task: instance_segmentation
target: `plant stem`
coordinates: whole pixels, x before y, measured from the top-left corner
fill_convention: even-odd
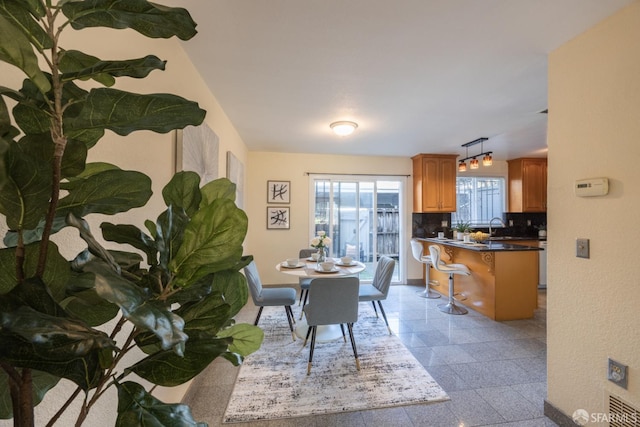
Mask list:
[[[50,420],[46,425],[46,427],[50,427],[53,426],[68,407],[75,399],[80,392],[82,388],[78,387],[76,389],[63,405]]]

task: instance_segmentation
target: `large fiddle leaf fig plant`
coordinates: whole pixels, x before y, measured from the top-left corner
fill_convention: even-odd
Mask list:
[[[34,426],[34,408],[61,379],[75,383],[76,389],[50,420],[38,420],[38,425],[53,425],[76,399],[81,402],[76,424],[81,425],[94,405],[110,386],[118,391],[117,425],[198,425],[187,406],[163,403],[131,378],[133,373],[155,385],[174,386],[192,379],[219,355],[236,364],[262,344],[262,331],[252,325],[236,324],[233,318],[247,302],[247,283],[239,270],[251,260],[242,256],[242,245],[247,229],[247,216],[235,204],[235,185],[224,178],[200,187],[200,177],[192,172],[178,172],[161,192],[167,209],[141,227],[130,224],[101,223],[102,243],[93,234],[85,218],[91,214],[113,215],[145,206],[152,194],[150,178],[139,172],[123,170],[108,163],[87,163],[87,153],[108,130],[123,136],[142,129],[162,133],[202,123],[205,113],[196,103],[171,94],[138,94],[115,89],[116,78],[146,78],[150,72],[164,69],[165,62],[154,56],[120,60],[104,59],[60,46],[61,33],[90,27],[129,28],[147,37],[189,39],[196,34],[194,21],[185,9],[168,7],[141,0],[0,0],[0,60],[22,71],[26,76],[20,88],[0,87],[0,211],[8,228],[0,254],[0,418],[12,418],[17,426]],[[54,234],[66,227],[75,228],[84,249],[69,261],[61,255]],[[141,354],[133,364],[123,357],[134,349]]]

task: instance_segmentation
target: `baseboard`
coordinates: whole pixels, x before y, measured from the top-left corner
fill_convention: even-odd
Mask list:
[[[559,409],[545,399],[544,402],[544,415],[561,427],[574,427],[577,425],[570,416],[567,415]]]
[[[424,286],[424,279],[420,278],[418,279],[407,279],[407,285],[418,286]]]

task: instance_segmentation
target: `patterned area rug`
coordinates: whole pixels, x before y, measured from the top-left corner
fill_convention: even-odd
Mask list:
[[[405,347],[397,337],[389,334],[383,319],[376,317],[370,304],[360,303],[359,321],[354,325],[354,333],[362,370],[357,371],[347,331],[347,343],[341,339],[323,343],[316,343],[311,374],[306,375],[310,341],[302,348],[303,339],[292,340],[284,312],[281,307],[265,307],[259,325],[265,330],[265,340],[260,350],[246,358],[239,373],[223,419],[226,423],[285,418],[442,401],[450,399],[445,392]]]

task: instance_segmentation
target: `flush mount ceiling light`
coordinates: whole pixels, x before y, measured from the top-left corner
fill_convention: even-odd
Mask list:
[[[358,126],[357,123],[350,121],[338,121],[330,124],[330,127],[336,135],[342,136],[346,136],[352,134]]]
[[[467,170],[466,164],[466,160],[472,159],[470,162],[470,169],[479,169],[479,162],[477,157],[484,156],[482,159],[483,161],[483,166],[492,166],[492,151],[484,152],[483,147],[483,142],[489,139],[487,138],[479,138],[475,140],[464,144],[461,146],[466,148],[466,155],[468,156],[460,160],[459,159],[458,171],[463,172]],[[478,154],[470,156],[468,154],[468,147],[478,144],[479,142],[481,145],[481,152]]]

